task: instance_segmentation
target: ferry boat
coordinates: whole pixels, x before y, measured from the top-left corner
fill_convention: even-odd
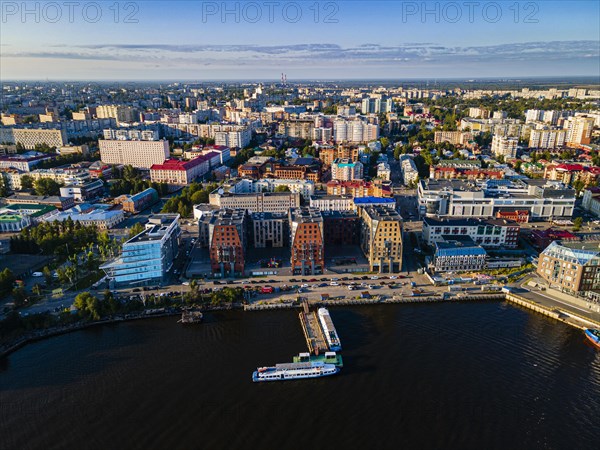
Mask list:
[[[322,328],[329,347],[331,351],[342,351],[341,343],[328,311],[326,308],[319,308],[318,311],[319,320]]]
[[[598,329],[586,329],[585,332],[586,338],[593,344],[598,348],[600,348],[600,330]]]
[[[178,322],[183,324],[200,323],[203,319],[203,313],[199,311],[189,310],[183,310],[181,318]]]
[[[338,374],[340,369],[332,364],[326,364],[322,362],[299,362],[297,363],[291,363],[277,364],[273,367],[261,367],[254,371],[252,377],[253,382],[279,381],[312,378],[316,378]]]
[[[326,364],[332,364],[338,367],[343,367],[343,363],[342,356],[334,352],[326,352],[321,355],[311,355],[310,353],[306,352],[293,357],[293,363],[304,362],[322,362]]]

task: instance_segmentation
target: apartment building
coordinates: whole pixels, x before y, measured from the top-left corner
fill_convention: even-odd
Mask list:
[[[563,127],[566,129],[566,138],[565,138],[567,145],[574,145],[589,144],[591,141],[591,137],[595,121],[595,117],[579,116],[575,116],[571,117],[568,117]]]
[[[530,148],[552,149],[559,148],[565,145],[567,131],[563,129],[532,129],[530,135],[528,146]]]
[[[335,180],[346,181],[355,180],[359,180],[363,178],[363,165],[360,161],[353,162],[352,160],[345,158],[341,159],[336,159],[333,163],[331,167],[332,179]]]
[[[473,134],[469,132],[455,131],[436,131],[434,135],[434,142],[437,144],[447,142],[456,146],[462,145],[466,145],[473,140]]]
[[[38,145],[46,145],[50,147],[57,148],[64,147],[68,141],[66,130],[62,129],[23,128],[18,128],[0,127],[0,143],[4,143],[20,145],[27,149],[33,149]]]
[[[324,239],[325,245],[360,245],[360,224],[361,220],[357,212],[352,210],[329,210],[327,211],[321,211],[324,227]]]
[[[390,181],[391,179],[391,170],[390,165],[386,162],[382,162],[377,165],[377,178],[379,178],[383,180]]]
[[[279,124],[278,131],[281,134],[287,137],[294,138],[299,138],[308,140],[313,138],[313,133],[315,128],[315,124],[314,120],[310,119],[288,119]]]
[[[53,159],[53,156],[35,152],[29,152],[24,154],[19,154],[7,156],[0,156],[0,169],[16,169],[25,172],[31,172],[33,168],[42,162]]]
[[[289,192],[274,192],[238,193],[224,192],[219,188],[209,195],[209,203],[219,208],[244,209],[251,213],[256,212],[269,212],[273,213],[282,212],[287,212],[291,208],[297,208],[301,205],[300,198],[300,194]]]
[[[335,142],[364,143],[379,139],[379,125],[360,120],[348,120],[340,118],[333,121],[333,138]]]
[[[100,105],[96,107],[96,116],[99,118],[114,118],[118,122],[133,122],[138,120],[138,115],[136,110],[131,107],[127,106],[119,105]]]
[[[570,185],[577,181],[582,181],[586,187],[595,184],[600,178],[600,167],[593,167],[583,166],[580,164],[572,164],[564,163],[562,164],[549,164],[545,166],[543,178],[550,180],[557,181]]]
[[[403,233],[402,219],[395,209],[382,206],[370,206],[361,209],[360,213],[362,221],[361,228],[361,247],[363,252],[369,261],[370,271],[376,271],[380,273],[396,273],[400,272],[402,267]]]
[[[419,179],[419,175],[418,170],[414,161],[412,157],[403,157],[401,160],[401,173],[404,185],[407,186],[413,185],[417,183]]]
[[[540,255],[537,270],[539,276],[549,282],[550,286],[566,291],[573,294],[600,289],[600,246],[598,242],[569,242],[553,241]]]
[[[325,266],[324,245],[324,233],[323,218],[321,213],[317,208],[304,207],[300,208],[294,208],[289,211],[291,258],[291,270],[294,275],[309,275],[322,274]]]
[[[456,236],[435,243],[436,248],[433,259],[433,270],[438,273],[449,272],[479,271],[487,268],[488,258],[487,253],[483,247],[474,243],[469,237],[464,237]]]
[[[287,213],[253,213],[250,215],[251,221],[252,239],[253,247],[258,248],[269,248],[284,247],[288,245],[289,235],[289,221]]]
[[[245,209],[231,209],[227,208],[214,211],[203,216],[199,221],[200,231],[200,236],[206,236],[210,257],[212,275],[223,278],[230,276],[243,275],[245,266],[245,255],[247,243],[247,217]],[[206,238],[201,238],[200,242],[206,241]]]
[[[167,140],[153,141],[131,140],[99,140],[100,155],[102,162],[107,164],[128,165],[138,168],[150,169],[155,164],[161,164],[169,158],[169,144]]]
[[[496,157],[501,156],[505,158],[510,157],[515,158],[517,154],[518,137],[507,137],[498,135],[494,135],[492,139],[491,151]]]

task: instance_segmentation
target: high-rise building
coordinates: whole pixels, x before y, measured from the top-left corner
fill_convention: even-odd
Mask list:
[[[50,147],[59,148],[64,146],[68,140],[66,131],[63,129],[44,129],[38,128],[32,129],[5,127],[0,127],[0,143],[20,145],[27,149],[33,149],[38,145],[46,145]]]
[[[102,162],[109,164],[113,164],[132,165],[133,167],[150,169],[153,164],[161,164],[169,158],[169,144],[167,140],[153,141],[127,140],[99,140],[99,144],[100,154]]]
[[[361,209],[362,226],[361,229],[361,247],[369,262],[370,271],[377,271],[381,273],[396,273],[400,271],[402,266],[403,235],[402,219],[396,210],[382,206],[370,206]]]
[[[492,142],[491,151],[495,156],[512,157],[512,158],[516,157],[517,152],[518,138],[514,137],[506,137],[497,135],[493,135]]]
[[[363,164],[358,161],[354,162],[347,158],[341,158],[335,160],[331,166],[332,180],[348,181],[351,180],[358,180],[363,178]]]
[[[532,129],[530,133],[529,148],[539,148],[550,149],[562,147],[565,143],[566,135],[566,130],[562,129]]]
[[[304,207],[290,209],[289,215],[290,227],[291,263],[291,270],[294,275],[307,275],[322,274],[325,266],[324,247],[324,237],[323,218],[320,211],[315,208]]]
[[[591,142],[591,136],[595,121],[594,117],[580,116],[568,117],[564,126],[567,132],[566,135],[566,140],[567,144],[575,145],[588,144]]]
[[[122,247],[122,253],[120,257],[101,266],[109,278],[112,286],[159,284],[164,280],[167,273],[171,268],[174,260],[179,250],[179,239],[181,232],[178,214],[158,214],[150,217],[144,231],[125,242]]]
[[[99,118],[113,118],[117,120],[117,122],[133,122],[138,119],[136,111],[132,108],[128,106],[118,105],[100,105],[96,107],[96,116]]]
[[[199,222],[201,236],[207,236],[211,265],[211,271],[214,276],[219,276],[222,278],[229,276],[243,275],[245,266],[245,254],[247,242],[247,217],[245,209],[222,209],[208,213],[201,218]]]

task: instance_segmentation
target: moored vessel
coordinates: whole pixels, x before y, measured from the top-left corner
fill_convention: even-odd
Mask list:
[[[291,363],[277,364],[272,367],[261,367],[253,372],[252,379],[255,382],[278,381],[312,378],[316,378],[338,374],[340,369],[332,364],[327,364],[320,362],[299,362],[297,363]]]
[[[340,340],[336,330],[331,319],[329,312],[326,308],[319,308],[318,313],[319,319],[323,333],[327,341],[330,351],[339,351],[342,349]]]
[[[316,355],[311,355],[310,353],[306,352],[293,357],[293,363],[304,362],[322,362],[326,364],[332,364],[338,367],[343,367],[343,363],[342,356],[334,352],[325,352],[324,354]]]
[[[600,330],[598,329],[586,329],[585,332],[586,338],[594,345],[598,348],[600,349]]]

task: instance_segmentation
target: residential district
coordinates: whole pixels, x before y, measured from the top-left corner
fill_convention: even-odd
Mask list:
[[[558,317],[566,315],[591,324],[600,322],[600,91],[597,85],[531,82],[463,83],[289,83],[284,74],[278,83],[100,83],[6,82],[2,84],[0,143],[0,305],[3,341],[21,331],[181,305],[254,308],[297,304],[301,301],[397,300],[423,298],[457,299],[503,291]]]

